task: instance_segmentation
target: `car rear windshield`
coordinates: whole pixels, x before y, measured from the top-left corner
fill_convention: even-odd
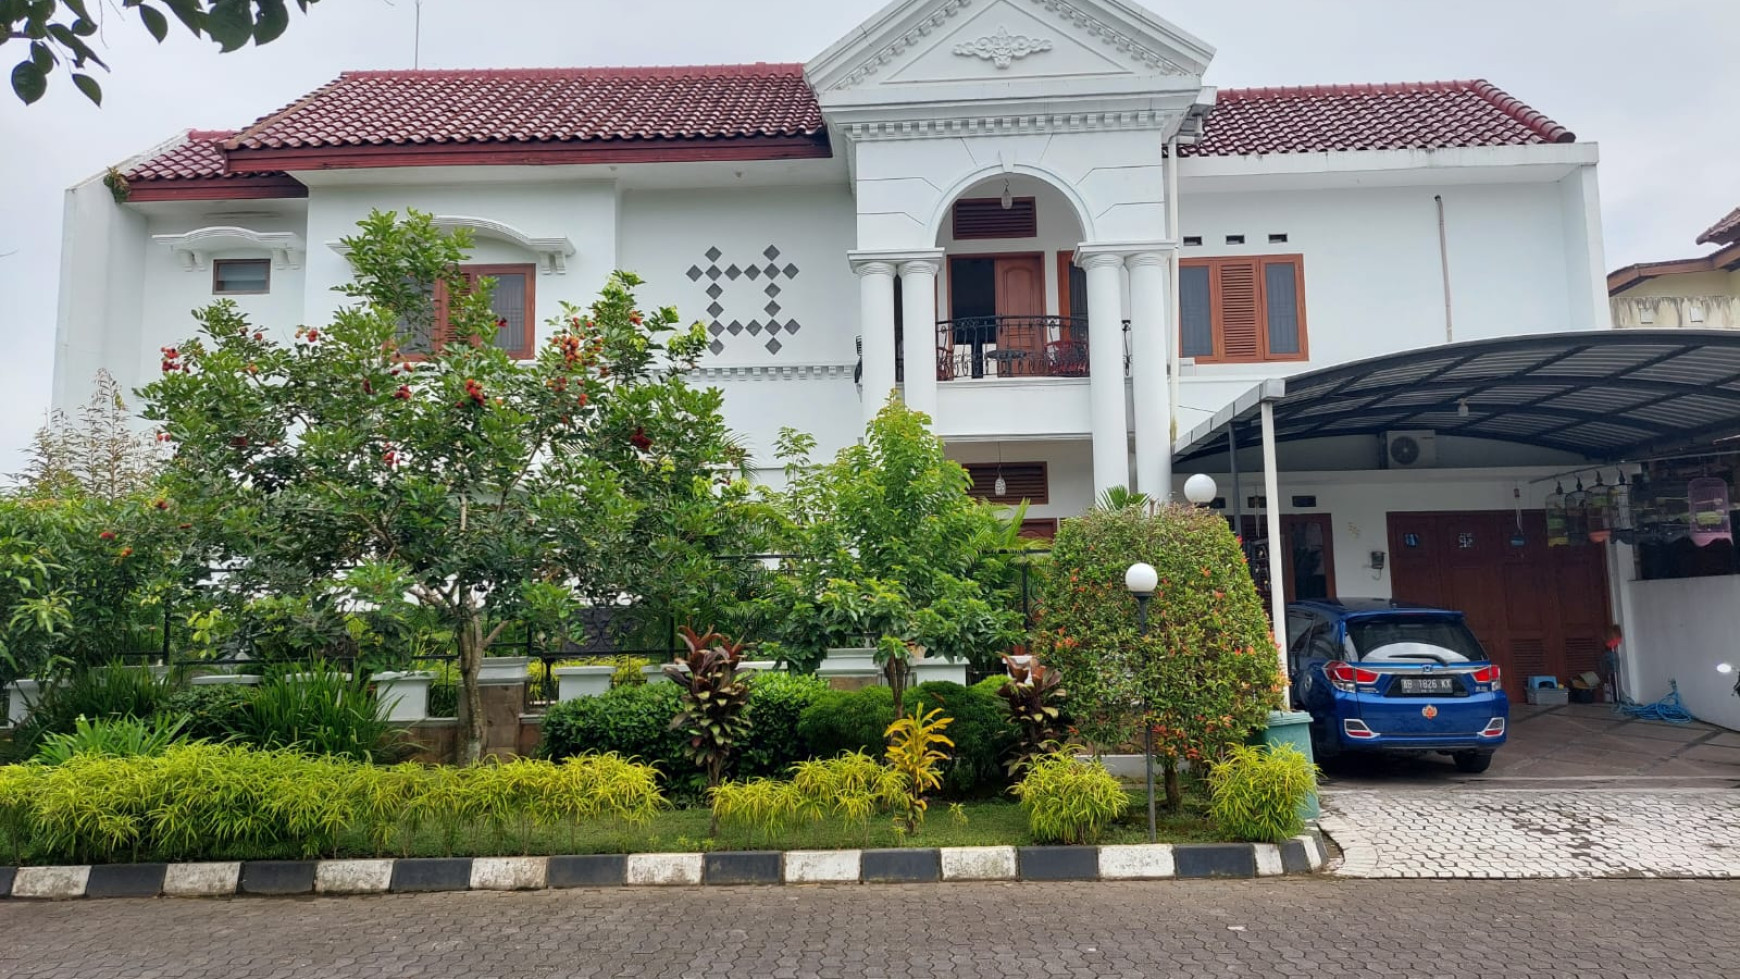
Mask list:
[[[1453,619],[1414,617],[1360,618],[1349,622],[1347,628],[1349,640],[1361,661],[1421,662],[1456,663],[1485,660],[1486,656],[1478,642],[1462,621]]]

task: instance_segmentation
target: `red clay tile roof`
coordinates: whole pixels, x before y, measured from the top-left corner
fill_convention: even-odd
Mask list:
[[[821,111],[797,64],[754,64],[688,67],[351,72],[239,132],[195,130],[180,144],[126,173],[128,181],[166,181],[229,177],[284,178],[273,168],[230,172],[256,152],[266,156],[325,148],[366,153],[372,148],[411,153],[419,146],[656,145],[667,140],[750,146],[763,137],[826,140]],[[1483,80],[1221,90],[1200,142],[1181,151],[1188,156],[1539,144],[1574,141],[1574,134]],[[1720,224],[1740,223],[1740,210]]]
[[[228,142],[229,149],[399,145],[434,143],[509,143],[817,136],[823,130],[822,114],[800,66],[793,63],[681,67],[349,72],[297,102],[254,123]]]
[[[1180,156],[1209,156],[1361,150],[1426,149],[1574,142],[1576,135],[1482,79],[1467,81],[1281,87],[1219,90],[1215,108],[1204,123],[1204,135],[1197,144],[1181,147]]]
[[[1696,241],[1697,244],[1713,243],[1718,244],[1729,244],[1740,240],[1740,208],[1736,208],[1699,236]]]
[[[243,171],[232,172],[227,170],[222,143],[235,135],[236,130],[190,130],[181,141],[166,151],[137,165],[123,174],[129,182],[148,181],[164,181],[221,178],[242,178],[266,174]]]

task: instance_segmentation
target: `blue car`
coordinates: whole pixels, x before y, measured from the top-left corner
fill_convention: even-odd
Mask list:
[[[1324,761],[1346,752],[1419,754],[1429,752],[1448,754],[1461,772],[1478,773],[1488,769],[1494,750],[1505,742],[1510,702],[1501,685],[1500,668],[1491,662],[1459,612],[1380,599],[1298,601],[1288,607],[1288,655],[1295,707],[1311,713],[1313,749]]]

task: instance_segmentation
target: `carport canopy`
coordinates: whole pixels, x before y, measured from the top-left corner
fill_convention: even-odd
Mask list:
[[[1598,462],[1633,461],[1673,452],[1696,451],[1740,435],[1740,332],[1669,329],[1541,334],[1466,342],[1381,356],[1261,384],[1176,440],[1173,457],[1182,463],[1225,448],[1229,425],[1239,446],[1259,443],[1263,404],[1271,408],[1274,443],[1422,428],[1446,435],[1508,442],[1573,452]]]

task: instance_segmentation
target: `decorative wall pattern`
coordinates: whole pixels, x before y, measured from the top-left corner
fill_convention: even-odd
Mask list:
[[[782,265],[778,261],[782,252],[770,243],[758,257],[742,264],[732,261],[722,267],[720,262],[729,258],[718,246],[712,246],[703,254],[708,265],[693,264],[685,274],[692,281],[710,280],[705,292],[709,298],[707,328],[712,337],[708,347],[716,356],[726,349],[725,335],[735,338],[746,335],[757,340],[764,334],[768,337],[761,345],[771,354],[777,355],[783,346],[778,337],[781,333],[794,336],[803,326],[794,318],[780,318],[784,310],[777,298],[783,290],[777,279],[795,280],[800,269],[789,261]]]

